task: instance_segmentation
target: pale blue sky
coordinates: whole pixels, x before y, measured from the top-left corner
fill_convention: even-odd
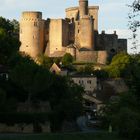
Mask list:
[[[50,17],[51,18],[64,18],[65,16],[65,8],[74,6],[78,6],[78,0],[0,0],[0,15],[11,19],[14,18],[19,19],[21,12],[27,10],[43,11],[43,17],[46,18]],[[127,28],[127,20],[128,22],[127,16],[129,8],[125,5],[132,3],[133,0],[89,0],[89,5],[98,5],[100,6],[99,17],[99,28],[101,29],[120,28]]]
[[[43,12],[43,17],[44,19],[51,18],[65,18],[65,9],[69,7],[78,6],[78,0],[0,0],[0,16],[7,17],[5,18],[14,19],[12,18],[19,20],[20,16],[22,11],[27,11],[25,10],[31,11],[36,10],[34,11],[39,11]],[[113,32],[113,30],[117,30],[119,37],[129,38],[130,37],[130,33],[128,30],[128,25],[127,27],[128,22],[128,18],[127,17],[129,10],[129,8],[125,5],[130,4],[135,0],[89,0],[89,5],[97,5],[100,7],[99,14],[99,31],[104,30],[106,30],[106,32]],[[130,50],[130,46],[131,46],[129,41],[129,52]]]

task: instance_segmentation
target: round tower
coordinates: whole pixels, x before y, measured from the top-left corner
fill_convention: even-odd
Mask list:
[[[88,15],[88,0],[79,0],[79,7],[80,17],[81,19],[84,15]]]
[[[92,20],[89,16],[85,16],[81,19],[80,20],[80,27],[79,36],[79,40],[81,48],[85,48],[89,50],[94,50],[94,39],[93,34],[94,36],[93,31],[93,25]]]
[[[44,27],[45,23],[43,19],[42,21],[42,13],[40,12],[23,12],[21,17],[20,24],[20,39],[21,43],[20,50],[22,52],[24,52],[34,58],[35,58],[40,54],[43,52],[44,42]]]

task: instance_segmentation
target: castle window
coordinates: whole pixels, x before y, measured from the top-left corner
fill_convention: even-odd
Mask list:
[[[78,32],[79,34],[79,30],[78,28]]]
[[[25,46],[28,47],[28,45]]]
[[[34,26],[37,26],[37,22],[34,22]]]

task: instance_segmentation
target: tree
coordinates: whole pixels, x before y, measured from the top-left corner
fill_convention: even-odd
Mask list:
[[[126,56],[124,55],[120,56],[122,57],[118,56],[112,60],[113,64],[116,64],[120,63],[121,62],[126,62],[125,65],[119,65],[118,71],[120,72],[119,75],[124,78],[128,87],[129,87],[129,91],[127,93],[123,93],[119,95],[118,96],[118,100],[112,101],[109,102],[106,106],[103,111],[103,121],[105,125],[107,123],[106,127],[107,126],[111,123],[114,129],[116,129],[119,133],[120,135],[131,139],[135,139],[138,140],[140,135],[139,136],[140,128],[140,111],[139,113],[140,107],[140,93],[139,95],[140,87],[140,74],[139,76],[140,70],[140,55],[138,54],[134,54],[136,55],[130,55]],[[112,69],[114,69],[117,67],[114,65],[114,67],[111,66]]]
[[[50,69],[50,67],[51,67],[53,63],[53,59],[47,56],[42,55],[38,57],[37,62],[38,63],[40,63],[38,64],[48,69]]]
[[[71,54],[67,53],[63,56],[63,57],[61,61],[62,61],[62,64],[66,66],[67,65],[68,65],[72,64],[73,60],[74,60]]]
[[[132,9],[131,10],[129,14],[128,13],[129,23],[129,28],[132,32],[133,34],[132,38],[133,40],[132,45],[133,43],[133,48],[131,49],[136,49],[137,51],[139,39],[138,41],[137,37],[137,32],[140,26],[139,15],[140,17],[140,1],[138,0],[134,0],[132,4],[128,6]]]
[[[18,51],[20,44],[19,39],[14,36],[13,37],[14,29],[14,25],[12,25],[12,23],[8,20],[4,19],[6,18],[0,17],[0,63],[4,65],[7,65],[7,62],[8,60],[13,54],[14,53]]]
[[[50,86],[51,82],[51,75],[48,70],[45,69],[39,66],[34,62],[30,60],[22,62],[21,62],[17,65],[13,69],[10,74],[10,77],[13,82],[18,85],[22,87],[28,94],[28,102],[30,103],[31,100],[34,95],[37,94],[44,92]]]
[[[13,19],[13,20],[9,22],[13,25],[13,30],[14,34],[17,34],[15,35],[19,34],[19,22],[17,20]]]
[[[137,98],[133,93],[129,92],[130,93],[124,93],[119,96],[118,100],[110,101],[102,111],[103,114],[102,115],[104,124],[103,125],[107,127],[108,127],[110,123],[115,131],[119,132],[119,135],[130,139],[134,139],[138,140],[140,135],[139,136],[140,128],[140,120],[139,103],[137,102]]]
[[[51,89],[49,93],[49,98],[48,96],[51,105],[52,111],[51,123],[52,125],[51,127],[53,132],[54,132],[61,129],[62,123],[64,120],[71,121],[75,120],[77,117],[81,115],[83,107],[82,106],[82,93],[84,92],[83,88],[77,85],[70,80],[65,77],[60,77],[62,76],[55,75]]]
[[[128,68],[131,64],[132,60],[131,56],[125,53],[121,53],[119,54],[118,54],[114,56],[110,65],[106,66],[105,71],[107,71],[107,72],[109,76],[109,77],[113,78],[124,77],[126,72],[128,69]]]
[[[138,54],[132,56],[132,61],[128,68],[127,69],[126,73],[125,74],[125,79],[127,84],[132,92],[136,95],[137,95],[137,98],[140,99],[140,93],[139,95],[140,87],[140,74],[139,76],[140,70],[140,55]],[[139,103],[139,100],[138,101]]]
[[[0,17],[0,27],[6,30],[7,33],[10,33],[10,30],[12,32],[14,27],[13,26],[10,21],[11,20],[6,19],[2,17]]]

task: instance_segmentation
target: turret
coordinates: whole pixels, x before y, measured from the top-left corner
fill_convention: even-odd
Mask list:
[[[94,22],[92,18],[88,15],[88,0],[79,0],[79,11],[80,15],[79,26],[79,31],[78,35],[79,37],[79,43],[81,48],[84,48],[90,50],[94,50],[94,35],[93,31],[94,29],[93,25],[94,26],[93,22]]]
[[[43,52],[44,42],[44,23],[45,23],[43,19],[42,21],[42,13],[40,12],[23,12],[20,20],[20,40],[21,42],[20,51],[25,53],[29,55],[34,58],[35,58]]]
[[[79,7],[80,17],[81,19],[84,15],[88,15],[88,0],[79,0]]]

